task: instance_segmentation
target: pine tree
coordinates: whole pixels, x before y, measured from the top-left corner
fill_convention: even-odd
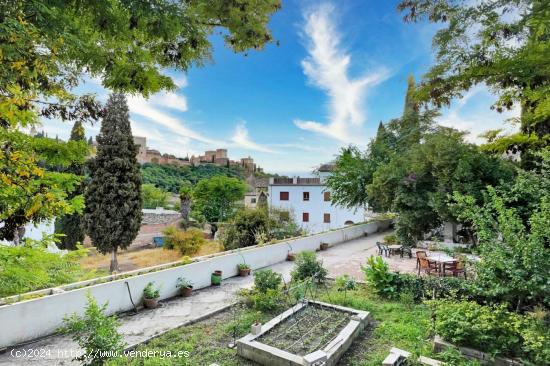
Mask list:
[[[85,235],[83,224],[83,215],[77,213],[68,215],[56,218],[54,228],[56,234],[63,234],[64,236],[60,237],[59,242],[57,245],[60,249],[67,249],[72,250],[76,249],[77,242],[83,243]],[[84,127],[82,125],[81,121],[77,120],[74,124],[72,130],[71,129],[70,141],[85,141]],[[84,175],[84,165],[76,163],[70,166],[67,170],[67,172],[82,176]],[[81,184],[70,193],[68,198],[72,199],[77,196],[83,194],[83,185]]]
[[[134,145],[129,118],[129,112],[125,96],[121,94],[112,94],[107,102],[100,132],[96,140],[98,145],[96,157],[89,161],[91,180],[85,192],[86,207],[85,212],[85,226],[94,246],[103,254],[112,253],[110,272],[118,270],[117,254],[118,250],[127,248],[135,238],[139,230],[142,216],[141,181],[139,166],[136,156],[138,148]]]

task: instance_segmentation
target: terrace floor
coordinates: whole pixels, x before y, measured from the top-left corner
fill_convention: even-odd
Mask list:
[[[235,277],[224,280],[220,288],[209,288],[197,291],[189,298],[175,298],[162,302],[162,307],[152,310],[141,310],[135,315],[124,314],[119,316],[121,324],[119,331],[123,334],[125,342],[129,345],[134,345],[142,342],[158,334],[177,327],[189,321],[201,318],[216,310],[220,309],[236,300],[236,291],[240,288],[251,287],[253,283],[253,276],[246,277]],[[54,335],[14,349],[9,349],[0,355],[0,365],[21,365],[25,364],[40,365],[61,365],[78,364],[70,360],[79,352],[79,348],[70,338],[60,335]],[[318,257],[323,260],[324,265],[328,270],[330,278],[344,274],[348,274],[362,281],[364,277],[360,267],[370,255],[377,255],[376,241],[380,241],[387,232],[374,234],[340,244],[318,253]],[[392,270],[403,272],[414,272],[416,260],[407,258],[402,259],[396,256],[389,258],[384,258],[389,264]],[[283,274],[286,282],[290,279],[290,272],[293,266],[293,262],[281,262],[268,268]],[[13,357],[19,352],[39,349],[44,357]]]

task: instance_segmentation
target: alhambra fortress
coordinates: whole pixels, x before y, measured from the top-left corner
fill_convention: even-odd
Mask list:
[[[149,163],[154,163],[164,165],[187,166],[195,166],[209,164],[226,167],[233,166],[241,166],[247,173],[262,172],[263,169],[255,164],[253,158],[249,156],[236,161],[229,159],[227,149],[217,148],[219,149],[205,151],[204,155],[181,158],[171,154],[162,153],[157,150],[147,148],[146,137],[134,136],[134,142],[138,147],[137,159],[140,164]]]

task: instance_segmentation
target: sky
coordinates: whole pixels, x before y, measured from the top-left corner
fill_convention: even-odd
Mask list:
[[[276,41],[262,50],[236,54],[226,47],[220,36],[212,36],[213,63],[184,72],[167,69],[179,88],[174,93],[158,93],[147,100],[140,97],[128,97],[133,135],[146,137],[148,147],[180,157],[203,154],[206,149],[226,148],[231,159],[251,156],[267,172],[291,175],[305,175],[321,164],[333,160],[342,147],[352,144],[364,148],[375,134],[379,122],[398,117],[402,114],[408,75],[412,74],[418,81],[434,62],[431,41],[436,29],[434,25],[425,23],[405,24],[396,9],[397,1],[352,0],[342,1],[282,0],[283,8],[272,17],[269,26]],[[489,109],[496,99],[483,85],[478,85],[442,111],[437,123],[469,132],[468,139],[476,143],[482,142],[478,135],[488,129],[503,128],[509,131],[513,129],[505,120],[520,114],[517,109],[500,114]],[[68,139],[72,125],[58,121],[45,120],[42,127],[48,135]],[[82,90],[96,93],[99,99],[105,101],[109,93],[98,80],[88,78]],[[98,135],[100,123],[85,126],[87,136]]]

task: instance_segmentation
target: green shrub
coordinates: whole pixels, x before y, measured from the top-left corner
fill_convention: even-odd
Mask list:
[[[517,314],[508,312],[505,305],[486,306],[480,305],[474,302],[464,301],[441,300],[429,302],[435,316],[435,331],[444,339],[454,344],[478,349],[493,355],[517,356],[521,354],[521,339],[519,332],[522,326],[522,318]]]
[[[88,293],[88,302],[83,316],[79,316],[74,314],[64,319],[64,325],[61,331],[66,334],[70,335],[73,340],[85,351],[85,354],[75,359],[83,362],[83,365],[97,366],[102,365],[106,359],[115,357],[122,354],[125,344],[122,337],[117,330],[119,323],[115,316],[108,317],[104,314],[108,303],[99,306],[93,297]]]
[[[186,231],[181,231],[177,229],[173,226],[169,226],[162,231],[165,236],[164,248],[169,249],[174,249],[179,250],[182,255],[190,255],[195,254],[206,241],[203,234],[201,230],[195,229],[190,229]]]
[[[398,243],[398,239],[396,235],[397,234],[387,234],[389,235],[385,235],[384,238],[383,237],[385,243],[389,245],[397,244]]]
[[[265,293],[269,290],[278,290],[281,285],[282,281],[282,276],[278,273],[274,272],[270,269],[265,270],[261,270],[254,272],[254,282],[255,288],[258,292]]]
[[[155,185],[151,184],[142,184],[141,189],[141,195],[143,206],[143,208],[150,209],[154,209],[158,207],[167,207],[168,193],[159,188],[155,187]]]
[[[548,319],[537,317],[536,313],[531,313],[524,317],[523,325],[520,330],[520,335],[523,341],[522,350],[525,358],[537,365],[550,365],[550,337]],[[546,318],[549,316],[543,311],[541,311]]]
[[[381,296],[394,299],[398,292],[398,287],[396,281],[397,274],[391,272],[387,263],[383,261],[382,257],[378,256],[376,257],[372,256],[367,259],[367,265],[360,267],[365,274],[367,282],[375,289],[375,291]]]
[[[27,239],[23,245],[16,247],[0,245],[0,297],[4,297],[56,286],[73,282],[93,276],[95,272],[82,269],[78,260],[87,254],[87,250],[80,248],[63,255],[48,252],[44,247],[55,242],[53,236],[46,236],[41,242]]]
[[[228,224],[224,225],[221,234],[221,241],[226,249],[233,249],[251,246],[258,244],[257,239],[259,232],[268,232],[269,223],[269,219],[265,210],[255,209],[243,209],[236,213],[235,215]]]
[[[320,283],[325,282],[327,274],[327,270],[322,266],[322,262],[316,258],[315,252],[311,251],[302,251],[296,255],[296,258],[294,268],[291,273],[292,279],[294,281],[302,281],[308,279],[312,279]]]
[[[339,276],[335,279],[335,284],[338,291],[342,291],[355,290],[357,287],[357,283],[354,278],[346,274],[347,275]]]
[[[273,311],[281,308],[283,303],[282,298],[282,293],[278,290],[269,288],[264,292],[257,291],[252,293],[251,297],[251,301],[253,305],[254,309],[263,312]]]

